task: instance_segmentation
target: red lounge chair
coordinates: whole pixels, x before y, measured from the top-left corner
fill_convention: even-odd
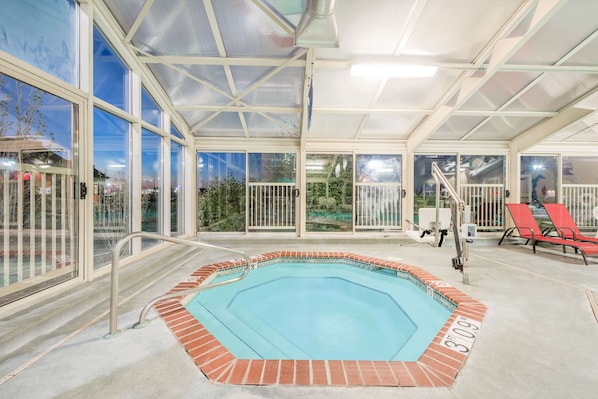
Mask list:
[[[565,247],[569,246],[580,252],[586,265],[587,265],[586,255],[598,255],[598,245],[591,243],[575,241],[558,237],[546,236],[543,235],[528,205],[526,204],[519,204],[511,203],[506,205],[511,216],[515,226],[506,230],[498,244],[501,244],[505,237],[511,236],[511,234],[517,230],[520,238],[527,239],[526,244],[531,240],[533,248],[533,252],[536,253],[536,243],[543,242],[563,246],[563,253],[566,253]]]
[[[598,243],[598,238],[586,236],[581,232],[568,210],[564,204],[544,204],[544,207],[554,226],[558,234],[563,238],[572,239],[578,241]]]

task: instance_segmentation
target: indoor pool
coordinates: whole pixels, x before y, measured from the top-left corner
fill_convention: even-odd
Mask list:
[[[252,268],[243,280],[205,290],[196,295],[175,297],[156,304],[155,308],[179,342],[204,375],[213,382],[231,384],[260,385],[283,384],[345,386],[393,386],[446,387],[452,383],[469,355],[486,312],[486,306],[420,267],[389,260],[343,252],[327,251],[274,251],[251,257]],[[233,278],[243,271],[246,265],[242,258],[202,266],[174,287],[172,292],[182,291]]]
[[[336,261],[321,263],[293,262],[275,263],[252,270],[245,279],[235,283],[207,290],[196,295],[187,305],[187,309],[236,357],[250,359],[312,359],[414,361],[418,359],[446,322],[454,308],[439,302],[426,293],[425,289],[399,272],[387,269],[360,267],[359,263]],[[216,281],[235,276],[217,276]]]

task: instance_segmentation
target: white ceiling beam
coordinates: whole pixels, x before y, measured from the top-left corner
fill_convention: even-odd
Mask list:
[[[540,143],[560,130],[589,116],[597,112],[596,107],[589,107],[585,106],[587,100],[591,99],[598,94],[598,86],[561,111],[558,115],[551,118],[529,129],[512,140],[509,146],[512,152],[518,153],[526,150]]]
[[[295,33],[295,26],[283,16],[274,9],[267,2],[260,0],[252,0],[253,3],[263,12],[275,23],[284,31],[292,37],[294,37]]]
[[[154,2],[154,0],[146,0],[131,27],[124,40],[125,43],[130,43],[135,34],[148,13]]]
[[[560,130],[584,118],[593,112],[593,110],[582,108],[570,107],[559,113],[559,115],[546,120],[535,126],[511,141],[509,148],[515,153],[519,153],[529,149],[546,139]]]
[[[480,77],[467,76],[461,79],[458,89],[458,95],[456,103],[450,106],[442,104],[435,109],[433,114],[417,127],[407,140],[407,146],[412,152],[420,145],[451,117],[450,116],[475,94],[518,50],[522,48],[533,35],[565,4],[568,0],[540,0],[537,4],[530,24],[527,31],[521,36],[505,38],[506,33],[512,29],[516,21],[522,19],[526,14],[520,13],[516,19],[512,19],[502,31],[502,36],[497,37],[486,47],[489,51],[490,61],[484,75]],[[482,53],[477,60],[484,60],[488,57]],[[452,96],[448,91],[447,100]]]
[[[140,55],[139,59],[142,63],[151,64],[207,65],[215,65],[271,67],[275,67],[280,65],[285,61],[278,58],[240,58],[230,57],[224,58],[220,57],[192,56],[168,56]],[[500,67],[500,71],[509,72],[565,72],[588,73],[598,73],[598,65],[554,65],[520,64],[505,64]],[[484,71],[488,69],[488,64],[476,65],[472,63],[430,62],[425,62],[426,65],[435,66],[442,70]],[[355,61],[347,60],[328,60],[318,59],[314,61],[315,68],[340,69],[349,69]],[[289,67],[305,67],[305,60],[297,60],[287,65]],[[400,62],[392,58],[382,62]],[[598,32],[588,39],[592,39]]]

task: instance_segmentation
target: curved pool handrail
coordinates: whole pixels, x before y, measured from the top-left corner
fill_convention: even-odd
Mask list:
[[[185,290],[177,291],[162,295],[153,299],[143,308],[138,323],[134,326],[139,326],[143,324],[148,313],[152,306],[163,300],[199,292],[203,290],[236,282],[244,278],[248,273],[251,267],[251,260],[249,256],[241,251],[231,249],[201,242],[188,240],[146,232],[133,232],[122,238],[116,243],[112,250],[111,288],[110,301],[110,326],[108,336],[113,336],[118,334],[117,320],[118,316],[118,285],[120,253],[123,246],[132,239],[140,237],[169,242],[195,247],[213,249],[240,255],[245,259],[246,265],[242,274],[238,277],[232,279],[209,285],[205,285]]]

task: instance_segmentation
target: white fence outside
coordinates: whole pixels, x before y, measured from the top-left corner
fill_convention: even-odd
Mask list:
[[[0,250],[2,254],[1,287],[7,287],[72,265],[71,253],[75,242],[73,199],[73,173],[63,168],[51,168],[41,171],[35,166],[23,164],[19,171],[0,168],[0,226],[3,244]]]
[[[504,203],[505,196],[503,184],[460,184],[460,195],[465,204],[471,206],[471,222],[477,224],[478,229],[483,230],[499,230],[503,229],[504,221]]]
[[[248,213],[248,229],[253,230],[267,229],[270,230],[282,229],[287,230],[295,228],[295,202],[294,190],[296,187],[294,183],[261,183],[253,182],[248,184],[248,196],[249,200]]]
[[[566,184],[562,184],[563,196],[563,202],[566,206],[580,229],[585,229],[590,230],[598,228],[598,220],[593,216],[594,208],[598,207],[598,185]]]
[[[355,226],[358,229],[401,229],[402,225],[401,221],[402,187],[400,183],[356,183]]]

